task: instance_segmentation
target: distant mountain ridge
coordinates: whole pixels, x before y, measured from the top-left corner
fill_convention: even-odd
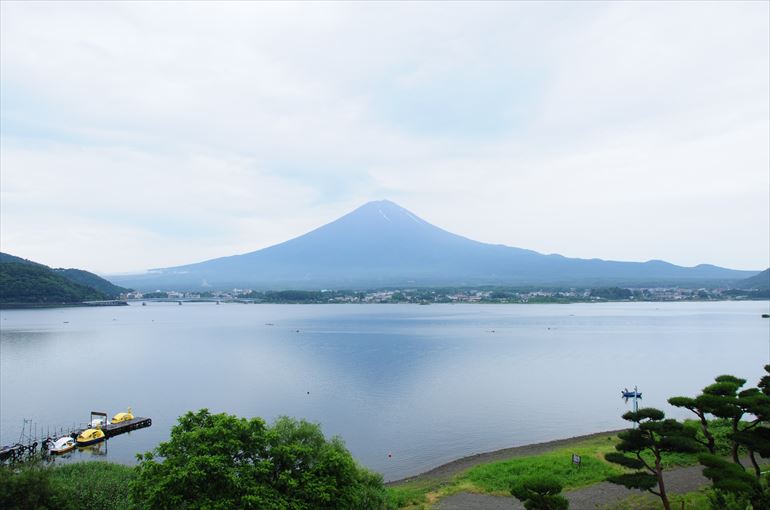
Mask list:
[[[76,269],[51,268],[42,264],[5,253],[0,253],[0,303],[32,304],[73,303],[113,299],[128,290],[87,271]]]
[[[140,289],[170,288],[181,289],[223,288],[232,287],[303,289],[340,289],[402,286],[421,287],[497,285],[551,285],[555,286],[608,285],[648,286],[678,284],[700,285],[745,279],[757,272],[733,270],[705,264],[689,268],[655,260],[641,263],[569,258],[558,255],[545,255],[526,249],[477,242],[434,226],[393,202],[384,200],[368,203],[334,221],[296,238],[261,250],[187,265],[152,270],[145,274],[113,276],[114,281]]]
[[[770,289],[770,268],[769,268],[754,276],[748,278],[737,283],[738,288],[750,289],[766,290]]]

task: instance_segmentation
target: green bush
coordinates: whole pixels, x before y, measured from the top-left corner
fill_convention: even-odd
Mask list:
[[[128,510],[134,508],[131,496],[130,484],[136,475],[134,469],[123,465],[106,462],[80,462],[46,469],[53,484],[61,489],[69,501],[76,502],[76,507],[80,510]]]
[[[98,510],[108,508],[112,510],[128,510],[133,508],[130,492],[130,482],[134,477],[134,470],[130,467],[103,462],[87,462],[70,464],[59,467],[44,465],[39,461],[0,467],[0,509]]]
[[[285,417],[279,419],[270,427],[260,418],[245,419],[225,414],[211,414],[205,409],[195,413],[187,412],[172,429],[170,441],[161,443],[154,451],[140,456],[137,479],[133,482],[134,498],[140,508],[157,509],[195,508],[208,509],[229,509],[324,510],[328,509],[373,510],[385,508],[386,496],[381,476],[358,467],[340,438],[325,439],[318,425]]]
[[[7,510],[31,510],[35,509],[62,510],[68,509],[67,500],[63,498],[58,486],[52,482],[49,473],[49,469],[43,467],[36,463],[18,465],[0,466],[0,508]]]
[[[564,486],[555,478],[550,476],[536,476],[538,477],[521,478],[512,483],[511,490],[511,494],[516,498],[522,502],[527,510],[566,510],[569,506],[568,500],[559,494]]]

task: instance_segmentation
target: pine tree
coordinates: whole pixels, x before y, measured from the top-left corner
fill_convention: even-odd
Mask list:
[[[767,481],[762,480],[757,455],[763,458],[770,458],[770,364],[764,367],[766,374],[761,379],[757,388],[751,388],[738,392],[743,380],[726,376],[717,377],[717,384],[740,384],[731,391],[724,394],[724,405],[712,412],[715,416],[725,417],[730,416],[733,429],[730,436],[732,443],[732,463],[714,455],[701,455],[699,459],[701,464],[705,466],[704,475],[711,480],[715,489],[748,497],[755,510],[770,508],[770,488]],[[753,470],[753,475],[745,470],[737,456],[741,447],[747,451]],[[752,421],[741,421],[745,416],[753,417]]]
[[[527,510],[564,510],[568,509],[569,503],[567,499],[560,495],[562,489],[562,485],[556,478],[541,476],[539,477],[531,477],[518,480],[512,485],[511,494],[522,502],[524,506]]]
[[[665,415],[662,411],[652,408],[644,408],[634,412],[628,412],[623,415],[623,419],[636,423],[638,427],[618,433],[620,442],[615,448],[619,451],[605,455],[607,461],[635,470],[637,472],[608,477],[608,481],[633,489],[646,490],[660,498],[665,510],[671,509],[665,488],[662,463],[664,455],[668,452],[695,452],[702,448],[695,439],[695,431],[672,419],[665,419]]]

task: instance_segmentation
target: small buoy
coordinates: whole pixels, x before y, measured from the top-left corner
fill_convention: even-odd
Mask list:
[[[301,331],[298,329],[297,328],[296,333],[299,333]]]
[[[307,391],[307,395],[311,394],[309,393],[311,392]]]
[[[392,453],[389,452],[388,454],[388,458],[392,458]]]

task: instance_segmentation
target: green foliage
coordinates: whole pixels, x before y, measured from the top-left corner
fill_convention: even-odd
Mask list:
[[[637,470],[641,469],[645,467],[645,463],[643,460],[629,457],[621,453],[617,452],[612,452],[605,455],[605,460],[612,463],[618,464],[624,467]]]
[[[324,296],[323,292],[317,291],[285,290],[287,291],[273,291],[265,293],[265,298],[272,302],[279,303],[312,303],[320,301]]]
[[[640,472],[629,473],[608,477],[607,480],[612,483],[624,486],[629,489],[634,489],[651,491],[658,483],[657,478],[652,474]]]
[[[172,428],[170,441],[161,443],[154,451],[141,455],[137,479],[133,485],[135,499],[141,507],[157,509],[188,508],[220,509],[235,508],[310,510],[339,509],[370,509],[385,508],[385,494],[381,477],[358,467],[340,439],[326,440],[318,425],[283,417],[270,427],[260,418],[245,419],[225,414],[211,414],[205,409],[195,413],[189,412]],[[162,463],[155,457],[163,457]]]
[[[537,456],[520,457],[494,463],[484,464],[472,468],[463,476],[478,488],[488,492],[498,492],[507,491],[510,487],[511,480],[522,478],[535,478],[545,476],[552,477],[565,487],[572,488],[584,486],[603,480],[610,475],[619,474],[619,470],[589,454],[583,455],[580,468],[573,465],[570,451],[558,450]]]
[[[616,287],[612,287],[608,288],[596,288],[591,291],[591,297],[594,297],[611,300],[622,300],[631,298],[633,296],[633,292],[629,289]]]
[[[134,476],[134,469],[125,466],[101,462],[88,462],[66,465],[59,467],[43,466],[39,461],[0,467],[0,508],[6,509],[99,510],[106,508],[113,510],[128,510],[133,508],[130,492],[130,483]]]
[[[48,474],[48,470],[37,465],[28,465],[24,466],[0,466],[0,508],[8,510],[46,509],[51,510],[67,509],[66,500],[62,499],[56,485],[52,483]]]
[[[709,454],[702,454],[699,460],[701,464],[705,467],[703,475],[712,480],[714,488],[729,492],[744,493],[749,493],[753,492],[758,488],[759,482],[739,465],[725,460],[723,458]]]
[[[538,476],[540,477],[531,477],[515,480],[511,487],[511,494],[523,503],[526,510],[566,510],[569,505],[568,500],[559,494],[563,488],[562,484],[554,477]]]
[[[96,290],[113,299],[118,298],[120,294],[130,290],[116,285],[105,279],[100,277],[93,273],[78,269],[69,268],[67,269],[60,268],[52,270],[57,274],[62,276],[73,282]]]
[[[394,487],[389,487],[386,489],[387,499],[387,508],[402,508],[412,506],[420,505],[426,501],[426,492],[429,488],[410,486],[398,486]]]
[[[168,298],[168,293],[166,292],[156,291],[158,292],[150,292],[144,293],[142,294],[143,298],[148,299],[164,299]]]
[[[714,454],[725,456],[729,455],[731,451],[732,441],[731,437],[732,433],[732,425],[730,420],[716,418],[716,419],[706,419],[706,428],[708,432],[712,437],[714,442]],[[684,420],[685,427],[689,427],[696,431],[696,440],[705,446],[707,442],[704,434],[703,425],[699,420]],[[711,454],[713,452],[707,448]]]
[[[748,472],[739,465],[716,456],[703,454],[700,459],[705,468],[703,472],[704,476],[712,480],[713,489],[719,493],[713,497],[718,500],[722,499],[732,499],[739,502],[748,501],[753,509],[757,510],[770,508],[770,494],[766,481],[762,481]]]
[[[0,263],[0,303],[50,304],[73,303],[92,300],[101,300],[108,299],[107,295],[92,288],[74,282],[56,273],[48,267],[36,264],[6,263]]]
[[[750,502],[748,496],[724,491],[716,489],[712,489],[707,494],[707,501],[709,510],[745,510],[750,506]]]
[[[731,463],[716,455],[717,449],[714,444],[709,448],[710,454],[701,456],[700,461],[705,467],[703,475],[712,480],[713,488],[738,500],[748,499],[754,509],[770,508],[770,490],[766,481],[762,481],[760,467],[757,456],[770,457],[770,383],[770,364],[765,367],[766,373],[755,388],[741,389],[747,380],[730,375],[721,375],[715,378],[715,382],[703,389],[702,394],[693,399],[679,397],[669,400],[673,404],[688,408],[700,417],[704,437],[716,437],[720,432],[714,432],[714,423],[729,424],[729,432],[721,434],[727,437],[731,443],[730,450]],[[746,471],[740,460],[740,451],[747,451],[754,475]],[[721,422],[709,422],[704,419],[707,414],[721,418]]]
[[[607,478],[610,482],[634,489],[645,490],[659,496],[663,505],[666,510],[671,507],[662,480],[664,454],[675,453],[691,453],[699,450],[700,446],[696,439],[696,430],[671,419],[665,419],[665,415],[662,411],[652,408],[644,408],[634,412],[628,412],[623,415],[624,419],[635,423],[636,427],[619,433],[620,442],[615,446],[620,454],[604,456],[606,460],[637,471]],[[657,491],[652,488],[657,487]]]
[[[0,263],[18,263],[23,264],[36,265],[44,267],[48,267],[33,261],[1,252],[0,253]]]
[[[48,469],[49,475],[53,484],[62,489],[62,493],[66,495],[67,501],[76,503],[76,507],[81,510],[102,510],[108,508],[112,510],[128,510],[133,508],[130,485],[135,478],[135,470],[127,466],[105,462],[79,462],[81,463],[68,464]]]

